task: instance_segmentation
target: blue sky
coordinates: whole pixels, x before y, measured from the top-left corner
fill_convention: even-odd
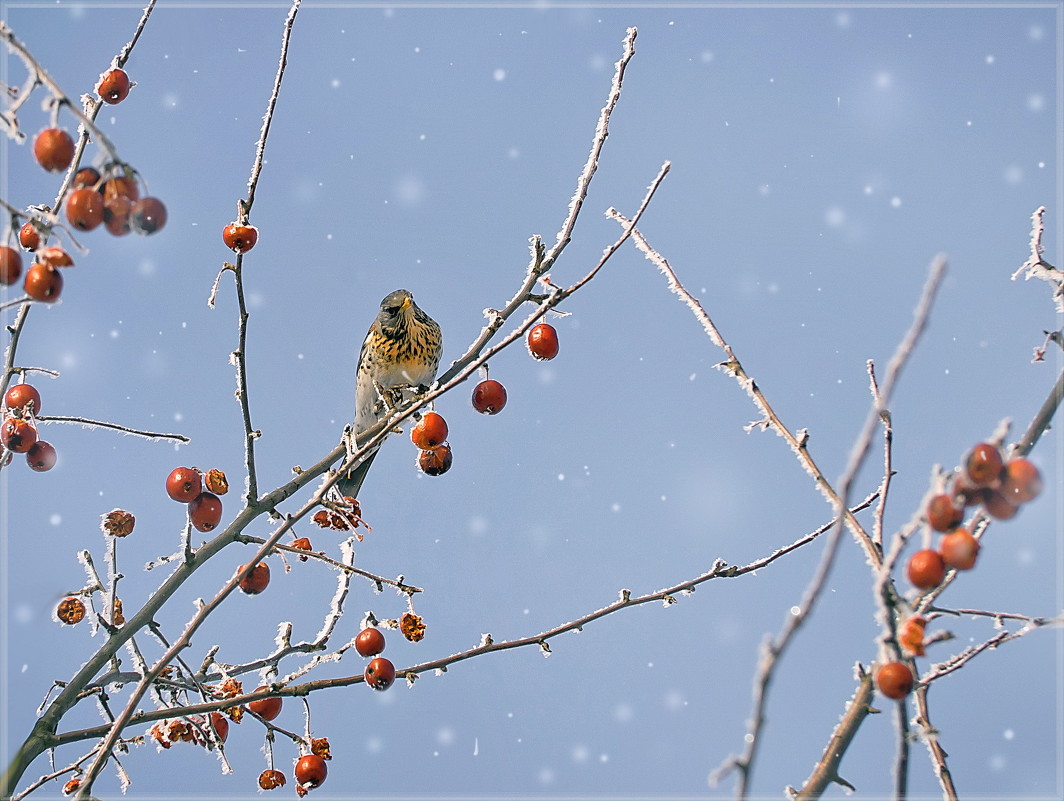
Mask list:
[[[838,476],[869,407],[865,360],[884,366],[909,323],[932,258],[945,252],[951,266],[925,335],[893,402],[895,478],[885,522],[890,533],[914,516],[935,464],[950,467],[1008,417],[1017,438],[1052,386],[1062,360],[1031,364],[1031,351],[1059,322],[1044,284],[1009,280],[1027,256],[1031,212],[1047,206],[1046,258],[1060,264],[1059,6],[765,6],[414,8],[307,4],[299,14],[252,218],[261,240],[243,263],[251,314],[248,353],[261,485],[272,488],[332,449],[352,411],[354,357],[383,295],[405,286],[444,329],[446,366],[520,285],[533,233],[552,243],[566,212],[628,26],[640,31],[606,148],[573,241],[551,275],[563,286],[580,278],[619,233],[605,208],[631,215],[663,161],[673,166],[640,226],[711,315],[788,426],[803,429],[827,477]],[[758,413],[716,364],[723,359],[652,267],[629,245],[562,308],[559,358],[538,364],[517,346],[491,361],[491,376],[507,384],[510,404],[498,417],[476,415],[463,385],[436,406],[449,422],[455,467],[437,480],[420,475],[407,437],[393,437],[378,457],[360,499],[373,530],[357,548],[360,567],[426,588],[415,603],[430,632],[417,646],[390,636],[388,654],[401,667],[473,647],[486,631],[499,640],[532,635],[610,603],[622,587],[647,593],[706,571],[717,557],[742,565],[825,523],[831,513],[779,438],[743,429]],[[46,410],[192,436],[184,448],[70,426],[47,427],[61,463],[40,476],[17,465],[3,471],[4,758],[25,732],[51,680],[67,678],[94,645],[84,626],[65,631],[49,619],[54,600],[85,581],[74,552],[101,554],[98,515],[118,506],[135,512],[139,529],[120,549],[129,609],[159,580],[139,566],[176,548],[184,513],[162,493],[165,476],[178,464],[223,468],[239,488],[244,444],[229,355],[236,343],[235,300],[224,277],[216,310],[205,302],[226,253],[219,236],[243,195],[277,59],[285,5],[188,5],[162,0],[126,66],[137,87],[98,121],[170,211],[167,229],[148,239],[87,233],[59,305],[32,310],[18,361],[62,371],[40,385]],[[731,795],[731,780],[711,790],[706,777],[742,744],[759,644],[798,601],[821,552],[816,543],[750,578],[713,582],[668,609],[648,606],[611,616],[554,642],[549,660],[531,649],[487,656],[379,695],[360,686],[317,696],[312,725],[334,743],[329,780],[314,796],[375,795]],[[961,793],[1015,798],[1060,793],[1061,632],[1042,630],[976,660],[931,691],[932,711]],[[821,606],[777,674],[754,792],[771,798],[805,779],[853,689],[853,664],[875,659],[877,630],[867,564],[847,540]],[[943,595],[945,606],[1052,616],[1062,609],[1061,435],[1053,431],[1035,452],[1048,492],[1013,521],[990,528],[979,565]],[[137,24],[138,4],[2,3],[4,18],[70,95],[86,93]],[[335,585],[330,571],[315,564],[278,566],[272,586],[261,597],[233,597],[193,644],[191,663],[216,641],[233,663],[268,651],[280,620],[312,637]],[[236,775],[221,776],[215,758],[190,747],[128,755],[132,797],[251,795],[262,764],[260,731],[247,723],[231,731],[227,750]],[[890,794],[894,716],[869,718],[842,767],[865,799]],[[59,182],[33,165],[27,148],[4,141],[2,197],[17,207],[51,201]],[[173,634],[248,555],[224,552],[159,622]],[[401,598],[356,585],[341,636],[352,636],[365,609],[387,618],[404,611]],[[959,618],[931,662],[993,636],[990,623]],[[925,749],[913,747],[912,793],[937,794]],[[301,527],[317,548],[338,553],[337,534]],[[875,451],[855,494],[877,485],[882,456]],[[31,135],[47,120],[33,101],[19,115]],[[362,669],[348,656],[313,675],[347,675]],[[281,722],[301,731],[302,713],[291,703]],[[70,717],[69,728],[95,723],[89,708]],[[10,81],[24,76],[9,55]]]

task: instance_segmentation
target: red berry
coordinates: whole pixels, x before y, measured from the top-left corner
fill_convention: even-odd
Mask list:
[[[419,455],[418,466],[426,474],[432,476],[438,476],[447,472],[452,464],[453,458],[450,446],[446,443],[430,450],[422,450]]]
[[[268,698],[257,700],[248,704],[248,709],[267,721],[271,721],[277,717],[280,713],[283,699],[280,697],[268,697]],[[255,693],[268,689],[264,686],[256,687]]]
[[[209,492],[201,492],[195,499],[188,504],[188,514],[194,528],[202,532],[212,531],[219,523],[222,513],[222,504],[219,497]]]
[[[499,382],[488,378],[475,386],[472,395],[472,405],[478,412],[491,415],[497,414],[504,408],[507,398],[505,387]]]
[[[528,349],[532,356],[538,360],[551,360],[559,353],[559,343],[556,328],[546,323],[539,323],[529,330],[527,340]]]
[[[915,552],[910,559],[907,571],[910,582],[919,589],[929,589],[939,585],[945,576],[946,568],[942,556],[935,550],[926,549]]]
[[[1032,462],[1024,458],[1013,458],[1005,466],[1001,493],[1012,503],[1017,505],[1031,501],[1040,494],[1043,484],[1039,470]]]
[[[64,130],[56,128],[41,130],[34,142],[34,155],[39,164],[46,170],[53,172],[60,172],[69,167],[75,152],[75,144],[70,135]]]
[[[909,666],[900,662],[888,662],[880,667],[875,674],[875,683],[882,694],[893,699],[902,699],[910,693],[915,682],[915,678]]]
[[[67,199],[66,206],[66,213],[68,221],[76,228],[83,231],[90,231],[99,226],[104,220],[104,198],[96,190],[88,188],[80,188],[71,192]]]
[[[202,479],[200,473],[193,468],[185,467],[177,467],[168,475],[166,482],[166,489],[169,496],[175,501],[187,503],[195,499],[202,492]]]
[[[41,245],[41,237],[40,232],[34,223],[31,221],[26,223],[20,228],[19,235],[19,241],[22,248],[31,252],[36,250]]]
[[[63,285],[63,278],[58,269],[51,265],[36,263],[30,266],[24,278],[23,287],[27,295],[34,300],[48,303],[55,302],[60,296]]]
[[[264,591],[270,582],[270,569],[266,562],[259,562],[239,583],[239,587],[242,592],[249,595],[255,595]],[[239,573],[248,565],[241,565],[238,569]]]
[[[372,627],[367,627],[358,634],[355,640],[355,646],[356,650],[361,656],[366,657],[376,656],[384,650],[385,646],[385,638],[383,634],[379,629]]]
[[[10,285],[15,283],[21,275],[22,267],[22,258],[20,253],[16,250],[8,246],[0,246],[0,284],[5,285]]]
[[[128,198],[132,203],[139,199],[139,190],[135,179],[129,175],[122,174],[110,177],[103,185],[100,189],[106,200],[120,197]]]
[[[37,430],[29,421],[19,418],[11,417],[4,421],[0,429],[0,443],[8,450],[15,453],[27,453],[37,441]]]
[[[222,236],[224,244],[230,249],[240,254],[246,253],[254,247],[257,242],[258,230],[254,226],[238,224],[237,222],[233,222],[223,228]]]
[[[263,790],[269,790],[284,786],[286,782],[286,777],[282,772],[274,769],[269,769],[262,772],[258,780],[259,787]]]
[[[389,659],[378,656],[369,662],[365,670],[364,675],[367,684],[375,690],[383,691],[389,688],[395,680],[396,672],[393,664]]]
[[[86,167],[78,170],[72,181],[72,189],[87,188],[96,190],[101,178],[99,171],[92,167]]]
[[[103,101],[108,104],[118,104],[128,96],[131,87],[131,83],[125,71],[116,67],[101,75],[96,91]]]
[[[325,780],[327,773],[327,766],[323,758],[315,754],[306,754],[297,760],[294,771],[294,775],[298,784],[311,788],[319,787]]]
[[[1015,516],[1019,511],[1019,507],[1014,503],[1012,498],[1005,496],[999,489],[985,489],[983,492],[983,502],[986,512],[992,517],[998,520],[1008,520]]]
[[[447,424],[443,417],[437,413],[429,411],[424,414],[411,431],[411,439],[414,445],[423,450],[429,450],[440,446],[446,441],[448,430]]]
[[[37,472],[45,472],[51,469],[55,466],[57,459],[57,454],[55,448],[49,443],[43,440],[37,440],[26,453],[28,465],[33,470]]]
[[[130,229],[136,233],[145,235],[155,233],[163,228],[167,219],[167,212],[164,204],[158,198],[148,197],[136,202],[131,209],[129,223]]]
[[[223,743],[226,741],[229,729],[229,720],[219,712],[215,711],[210,713],[210,721],[218,740]]]
[[[104,224],[109,233],[115,236],[122,236],[130,233],[130,215],[133,203],[127,196],[116,196],[111,198],[104,198]]]
[[[27,382],[10,386],[4,397],[4,405],[9,409],[31,410],[33,414],[39,414],[41,409],[41,399],[38,390]],[[32,404],[32,409],[27,408]]]
[[[939,547],[939,551],[946,566],[958,570],[967,570],[974,567],[980,547],[979,543],[971,533],[963,528],[958,528],[942,537]]]
[[[942,532],[948,531],[960,524],[963,519],[963,509],[957,506],[951,496],[943,494],[934,496],[929,500],[926,511],[928,522],[932,529]]]
[[[1003,463],[1000,452],[994,445],[987,443],[980,443],[971,450],[965,459],[965,471],[971,485],[977,487],[986,487],[995,486],[998,482]]]

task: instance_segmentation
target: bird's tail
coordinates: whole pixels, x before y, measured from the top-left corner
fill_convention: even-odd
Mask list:
[[[341,495],[348,497],[357,498],[362,484],[378,451],[374,451],[352,469],[334,485],[339,491]]]

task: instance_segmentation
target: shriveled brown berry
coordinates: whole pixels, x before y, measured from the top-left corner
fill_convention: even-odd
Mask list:
[[[425,413],[411,430],[411,439],[414,445],[423,450],[429,450],[440,446],[447,440],[448,428],[446,421],[440,414],[431,411]]]
[[[57,618],[63,623],[69,625],[75,625],[85,618],[86,611],[86,607],[83,601],[79,598],[75,596],[69,596],[61,601],[58,605],[56,611]]]
[[[967,529],[959,528],[943,536],[939,546],[939,551],[946,566],[958,570],[969,570],[975,565],[980,547],[979,542]]]
[[[38,437],[36,428],[27,420],[11,416],[0,425],[0,443],[8,450],[14,453],[27,453],[37,441]]]
[[[444,474],[450,469],[453,459],[451,447],[445,443],[433,449],[420,451],[418,465],[423,472],[431,476],[438,476]]]
[[[10,410],[18,409],[27,414],[40,414],[41,406],[41,397],[38,390],[27,382],[10,386],[4,396],[4,406]]]
[[[59,172],[65,170],[71,164],[75,151],[75,144],[70,135],[65,130],[57,128],[49,128],[41,131],[34,140],[34,155],[40,166],[51,172]]]
[[[412,642],[419,642],[424,638],[426,631],[426,625],[421,617],[410,612],[405,612],[400,619],[400,630],[406,639]]]
[[[113,105],[121,102],[128,96],[131,86],[130,80],[126,72],[119,68],[114,68],[102,74],[96,88],[97,93],[105,103]]]
[[[902,699],[910,693],[915,683],[915,678],[909,666],[901,662],[888,662],[880,667],[875,674],[875,683],[880,692],[889,698],[897,700]]]
[[[242,592],[249,595],[255,595],[264,591],[270,583],[270,570],[267,562],[261,562],[239,581],[239,587]],[[246,563],[238,568],[238,572],[242,571],[247,567]]]
[[[309,552],[313,550],[311,542],[308,537],[301,537],[292,541],[290,547],[300,550]],[[303,562],[308,561],[308,556],[299,554],[298,559]]]
[[[1001,490],[1002,495],[1012,503],[1018,505],[1029,502],[1040,494],[1043,484],[1039,469],[1029,460],[1025,458],[1013,458],[1005,466]]]
[[[27,464],[34,472],[46,472],[52,469],[57,462],[57,453],[55,447],[46,441],[38,439],[30,448],[26,453]]]
[[[74,189],[67,198],[66,205],[66,216],[71,225],[82,231],[90,231],[99,226],[104,220],[104,198],[96,190],[88,188]]]
[[[63,277],[57,268],[47,264],[33,263],[27,271],[23,283],[24,290],[28,296],[34,300],[51,304],[59,299],[63,286]]]
[[[21,277],[22,267],[22,257],[20,252],[8,246],[0,246],[0,285],[12,285]]]
[[[948,531],[957,526],[963,521],[963,508],[959,507],[951,496],[944,494],[938,494],[929,499],[926,511],[928,522],[932,529],[942,532]]]
[[[207,489],[217,495],[223,495],[228,492],[229,487],[225,473],[218,469],[210,469],[204,476],[204,483]]]
[[[66,782],[62,790],[64,795],[71,795],[78,791],[81,784],[81,778],[75,777]]]
[[[131,209],[129,220],[130,229],[136,233],[144,235],[152,234],[162,229],[167,221],[167,210],[162,201],[154,197],[148,197],[136,202]]]
[[[258,779],[258,783],[261,790],[269,790],[284,786],[286,783],[286,778],[282,771],[273,769],[263,770]]]
[[[913,554],[908,564],[907,571],[910,582],[919,589],[930,589],[941,583],[945,575],[946,569],[942,556],[936,551],[929,549],[924,549]]]
[[[222,236],[224,244],[231,250],[239,254],[243,254],[251,250],[257,242],[258,234],[257,227],[233,222],[223,228]]]
[[[133,514],[127,511],[120,509],[115,509],[102,516],[102,520],[101,527],[104,532],[115,537],[123,537],[127,536],[133,532],[135,525],[135,518]]]
[[[328,738],[311,738],[311,753],[316,755],[327,761],[332,759],[331,758],[330,744]]]

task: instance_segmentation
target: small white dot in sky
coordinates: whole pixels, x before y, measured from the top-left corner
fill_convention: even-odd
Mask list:
[[[557,476],[557,480],[562,481],[564,481],[565,477],[564,473],[559,473]]]
[[[418,46],[414,48],[414,52],[416,53],[420,53],[421,52],[421,48]]]
[[[882,71],[877,73],[874,79],[875,86],[879,89],[884,90],[889,89],[893,84],[893,76],[888,72]]]
[[[1023,180],[1023,171],[1019,166],[1011,165],[1004,171],[1004,178],[1005,182],[1011,185],[1017,185]]]
[[[493,73],[493,79],[498,82],[503,81],[506,77],[506,71],[500,68],[496,68]]]
[[[581,764],[587,762],[589,755],[589,749],[583,744],[574,745],[571,751],[571,757],[574,763]]]
[[[1038,167],[1041,169],[1045,167],[1045,162],[1041,161],[1039,162],[1038,163]]]
[[[520,150],[516,147],[510,147],[507,152],[508,157],[511,159],[517,159],[520,155]]]
[[[851,23],[851,17],[849,13],[841,12],[835,15],[835,23],[838,28],[848,28]]]
[[[1037,112],[1043,110],[1045,106],[1045,99],[1041,94],[1035,93],[1027,97],[1027,106],[1029,110]]]
[[[831,227],[840,227],[845,221],[845,213],[840,207],[834,206],[827,209],[824,216],[825,223]]]
[[[891,198],[890,203],[893,208],[898,208],[902,206],[902,202],[901,197],[895,196]]]
[[[181,422],[183,419],[183,413],[179,412],[174,413],[174,418],[175,422]]]
[[[1003,731],[1003,736],[1005,740],[1012,740],[1015,736],[1015,732],[1011,729],[1007,729]]]
[[[62,519],[61,515],[57,514],[52,514],[49,519],[49,523],[54,526],[58,526],[62,523]]]
[[[119,331],[115,329],[112,329],[109,333],[110,338],[113,339],[117,339],[119,336]]]
[[[339,79],[337,78],[333,78],[330,82],[330,86],[335,89],[336,88],[340,87],[341,83]]]
[[[426,134],[423,133],[419,135],[419,141],[425,141],[427,137],[426,138]]]
[[[611,504],[611,511],[615,512],[615,513],[620,511],[621,507],[619,503],[615,503]]]
[[[790,613],[794,616],[798,616],[801,612],[801,608],[797,606],[792,606],[790,609]]]
[[[714,52],[707,50],[703,50],[700,55],[700,60],[704,63],[711,63],[714,59]]]
[[[1029,38],[1033,41],[1041,41],[1044,37],[1044,31],[1042,27],[1038,25],[1032,25],[1028,32]]]
[[[300,353],[298,354],[297,355],[297,360],[303,360],[304,358],[304,354]]]
[[[994,64],[995,60],[995,56],[992,54],[990,54],[985,57],[985,60],[986,64],[990,65]]]

